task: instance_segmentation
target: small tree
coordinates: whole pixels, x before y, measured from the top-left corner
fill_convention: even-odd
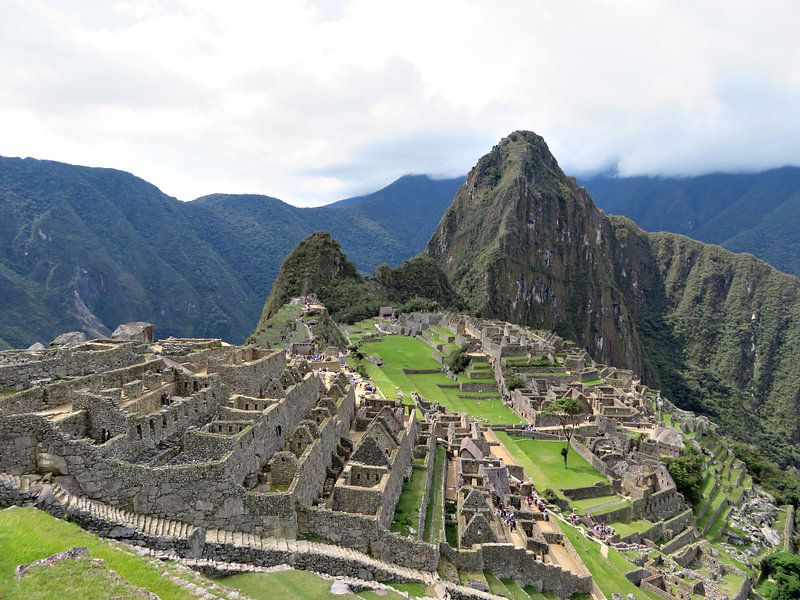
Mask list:
[[[543,412],[544,414],[556,416],[566,439],[566,445],[561,452],[564,462],[565,470],[568,465],[568,452],[575,427],[580,423],[583,418],[583,412],[584,408],[581,402],[571,396],[566,396],[552,402]]]

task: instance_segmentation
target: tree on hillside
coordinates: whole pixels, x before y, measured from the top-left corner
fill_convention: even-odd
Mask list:
[[[571,396],[566,396],[552,402],[543,412],[543,414],[556,416],[566,439],[566,446],[562,449],[561,453],[563,457],[565,469],[568,467],[568,452],[570,444],[575,428],[583,419],[583,414],[584,408],[581,402]]]
[[[699,503],[701,499],[701,492],[704,476],[704,463],[702,455],[697,451],[690,447],[679,457],[665,459],[665,463],[669,472],[676,484],[677,489],[681,493],[693,504]]]
[[[762,560],[760,582],[767,581],[765,596],[770,600],[790,600],[800,597],[800,556],[788,552],[780,551],[768,556]]]

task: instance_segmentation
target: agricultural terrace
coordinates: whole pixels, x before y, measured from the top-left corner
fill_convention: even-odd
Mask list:
[[[623,574],[638,568],[613,548],[607,546],[607,557],[603,555],[600,544],[596,541],[586,537],[579,530],[560,519],[556,519],[563,532],[578,554],[587,568],[592,574],[594,581],[607,598],[611,598],[614,593],[622,593],[624,597],[631,593],[638,599],[660,600],[660,598],[634,585]]]
[[[198,596],[189,589],[190,584],[211,590],[218,586],[214,597],[226,597],[235,590],[239,590],[254,600],[270,600],[277,598],[288,600],[401,600],[400,594],[369,591],[339,595],[330,593],[332,581],[309,572],[292,570],[234,575],[213,581],[191,570],[179,567],[171,561],[165,562],[141,556],[123,544],[102,539],[81,529],[78,525],[57,519],[34,508],[16,508],[0,510],[0,598],[78,600],[104,600],[110,597],[145,599],[152,593],[165,600],[193,600]],[[90,559],[81,558],[62,561],[46,567],[33,567],[23,579],[13,576],[17,567],[75,547],[87,547]],[[407,584],[410,592],[421,591],[413,588],[422,584]],[[103,559],[103,564],[95,563],[92,559]]]
[[[497,392],[462,392],[457,386],[462,382],[492,382],[491,371],[483,378],[470,378],[470,373],[461,374],[456,382],[450,379],[443,373],[419,374],[405,374],[402,369],[423,370],[439,370],[443,366],[433,358],[433,348],[418,338],[406,336],[391,335],[382,337],[380,341],[361,344],[360,350],[364,355],[380,359],[383,365],[379,366],[367,360],[363,362],[369,376],[387,398],[393,398],[401,391],[408,397],[414,390],[427,400],[439,403],[454,412],[463,412],[492,424],[517,424],[522,422],[521,418],[503,403]]]

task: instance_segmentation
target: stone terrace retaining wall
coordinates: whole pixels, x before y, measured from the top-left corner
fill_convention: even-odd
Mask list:
[[[421,539],[424,533],[424,528],[430,497],[434,472],[436,448],[436,437],[432,431],[428,438],[426,461],[425,470],[426,468],[426,482],[419,516],[418,520],[417,537]]]
[[[522,585],[530,585],[548,591],[553,591],[562,598],[567,598],[576,593],[592,593],[592,575],[579,576],[563,569],[557,565],[542,562],[536,558],[534,554],[520,548],[516,548],[511,544],[482,544],[471,549],[454,549],[445,543],[441,543],[442,556],[449,559],[459,570],[470,572],[480,572],[486,568],[500,579],[511,578]]]
[[[429,571],[435,571],[439,561],[439,547],[389,531],[379,525],[375,517],[332,511],[315,507],[299,506],[297,510],[299,533],[311,535],[340,545],[367,553],[381,560],[386,560],[402,566]]]
[[[142,360],[142,356],[133,351],[140,345],[135,343],[124,343],[102,348],[83,346],[68,349],[46,350],[44,357],[38,357],[34,360],[24,362],[26,353],[22,352],[18,354],[19,362],[0,366],[0,390],[7,388],[16,388],[19,384],[28,385],[32,380],[79,376],[127,366]]]

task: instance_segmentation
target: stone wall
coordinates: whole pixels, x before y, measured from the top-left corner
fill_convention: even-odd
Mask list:
[[[152,467],[127,462],[109,454],[123,455],[130,452],[126,445],[152,444],[170,434],[162,429],[162,416],[131,417],[129,433],[114,439],[115,444],[96,445],[87,439],[71,439],[44,417],[30,414],[0,417],[0,470],[12,473],[36,472],[37,453],[46,453],[64,460],[65,472],[60,475],[68,479],[72,488],[89,497],[140,513],[172,518],[196,525],[293,537],[296,532],[294,497],[288,494],[249,494],[242,485],[247,475],[259,472],[269,458],[283,446],[282,436],[276,434],[276,425],[282,425],[282,431],[290,431],[314,405],[319,395],[320,381],[310,373],[303,381],[290,387],[284,400],[269,407],[260,420],[230,439],[232,449],[216,461]],[[197,393],[191,401],[166,407],[166,411],[177,411],[181,418],[192,419],[209,411],[214,405],[224,402],[227,396],[213,386]],[[167,420],[168,428],[185,427],[184,422]]]
[[[436,448],[436,437],[432,431],[428,438],[425,470],[426,468],[426,480],[424,492],[418,520],[417,537],[421,538],[424,533],[424,526],[428,510],[432,508],[428,506],[432,489],[432,484],[434,476],[434,472]]]
[[[51,379],[80,376],[127,366],[142,360],[142,356],[134,352],[141,344],[131,343],[104,344],[90,343],[71,348],[52,349],[33,354],[22,351],[5,353],[6,357],[16,362],[0,365],[0,391],[7,388],[16,389],[29,386],[32,381],[43,379]]]
[[[147,372],[155,372],[166,368],[164,362],[160,359],[150,359],[146,357],[136,356],[142,362],[100,373],[82,376],[67,380],[54,381],[45,387],[39,386],[24,390],[14,395],[0,400],[0,414],[18,414],[45,410],[66,404],[71,404],[80,391],[99,391],[114,388],[121,388],[129,382],[142,379]]]
[[[350,548],[367,553],[379,559],[388,561],[398,565],[427,571],[436,571],[439,560],[439,547],[392,532],[379,525],[376,517],[333,511],[316,507],[300,506],[297,510],[299,533],[310,535]]]
[[[451,561],[459,570],[469,572],[480,572],[486,569],[491,570],[494,575],[502,579],[509,578],[513,579],[522,586],[531,585],[538,589],[555,592],[562,598],[567,598],[576,593],[590,594],[592,589],[592,579],[590,575],[579,576],[563,569],[558,565],[540,562],[533,553],[520,548],[516,548],[511,544],[484,544],[468,549],[454,549],[445,543],[441,543],[442,556]]]

